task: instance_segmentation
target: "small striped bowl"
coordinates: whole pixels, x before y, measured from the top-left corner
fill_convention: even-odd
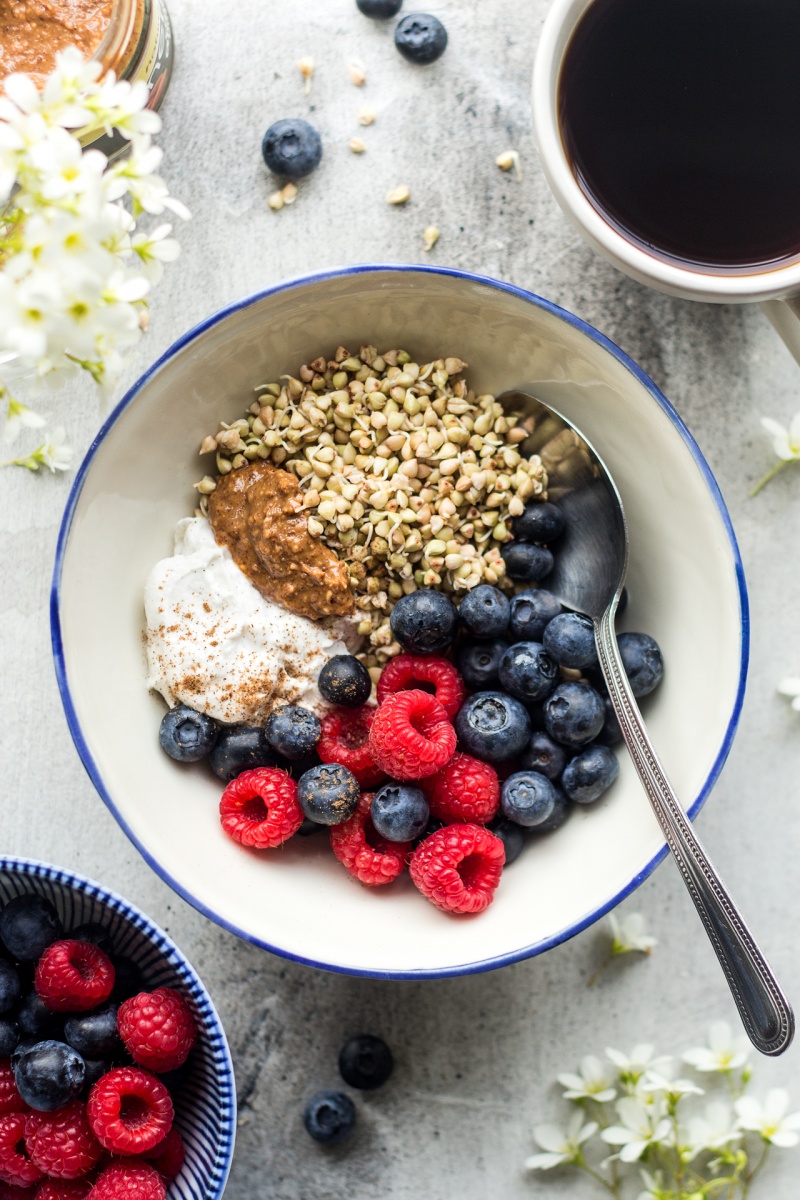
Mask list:
[[[168,936],[134,906],[93,881],[48,864],[12,857],[0,857],[0,908],[20,893],[34,892],[47,898],[55,907],[67,931],[87,921],[100,921],[107,929],[117,952],[135,963],[149,987],[167,986],[179,989],[190,1005],[200,1033],[193,1055],[191,1075],[174,1095],[177,1125],[186,1146],[186,1160],[180,1175],[168,1188],[168,1200],[216,1200],[224,1194],[235,1142],[236,1108],[233,1068],[223,1027],[212,1002],[196,972]]]

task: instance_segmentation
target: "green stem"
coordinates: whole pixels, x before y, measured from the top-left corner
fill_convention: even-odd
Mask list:
[[[742,1179],[742,1200],[749,1195],[751,1184],[766,1162],[769,1153],[770,1145],[767,1141],[763,1141],[762,1152],[757,1163],[751,1172]]]
[[[611,963],[615,956],[612,951],[600,964],[587,981],[586,986],[588,987],[592,987],[596,984],[599,977],[607,968]]]
[[[763,488],[769,482],[790,462],[795,460],[787,460],[781,459],[756,485],[749,494],[751,498],[755,497]]]
[[[608,1181],[597,1171],[592,1168],[582,1159],[576,1160],[575,1165],[586,1173],[605,1188],[616,1200],[620,1200],[619,1184],[615,1182],[613,1184]]]

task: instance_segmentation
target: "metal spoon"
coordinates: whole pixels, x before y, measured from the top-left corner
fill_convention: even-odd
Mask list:
[[[756,1048],[766,1055],[779,1055],[790,1045],[794,1032],[794,1014],[762,953],[702,847],[669,782],[652,745],[626,675],[615,636],[614,620],[628,564],[628,534],[622,501],[608,469],[590,443],[563,416],[528,393],[520,390],[506,392],[498,398],[506,409],[535,418],[532,433],[519,449],[525,454],[539,453],[549,477],[548,494],[568,518],[552,571],[545,585],[562,603],[592,619],[599,663],[624,740],[660,825],[721,964],[748,1035]]]

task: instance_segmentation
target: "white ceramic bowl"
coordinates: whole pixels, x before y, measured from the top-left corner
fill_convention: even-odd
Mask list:
[[[53,583],[52,628],[57,675],[73,739],[99,793],[157,873],[199,910],[249,940],[293,959],[340,971],[394,977],[437,976],[485,970],[538,953],[570,937],[603,914],[643,881],[664,854],[664,840],[623,749],[619,782],[599,804],[578,810],[558,833],[531,846],[504,877],[491,909],[476,919],[446,917],[416,893],[407,876],[389,888],[370,891],[351,881],[319,835],[259,856],[227,840],[216,816],[221,785],[201,767],[181,767],[160,751],[157,734],[164,703],[144,689],[142,588],[152,564],[170,552],[173,526],[196,505],[191,485],[203,472],[196,447],[219,418],[233,420],[249,405],[253,387],[341,344],[407,348],[419,362],[448,354],[470,363],[469,378],[480,392],[527,386],[573,421],[599,449],[620,488],[631,530],[630,606],[621,627],[646,631],[658,638],[667,661],[664,683],[646,706],[647,721],[666,768],[690,813],[698,811],[726,758],[739,714],[747,662],[747,600],[739,556],[727,512],[709,468],[676,412],[642,371],[595,329],[546,301],[506,284],[449,270],[385,266],[350,268],[279,285],[218,313],[180,339],[127,394],[100,431],[78,473],[63,520]]]

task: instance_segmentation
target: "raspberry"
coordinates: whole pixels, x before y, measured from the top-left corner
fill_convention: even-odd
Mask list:
[[[73,1180],[52,1180],[48,1179],[41,1182],[34,1195],[33,1200],[86,1200],[90,1193],[94,1182],[85,1179]],[[6,1200],[1,1191],[0,1200]],[[30,1199],[32,1193],[26,1193]]]
[[[110,996],[115,982],[115,970],[109,958],[98,946],[77,940],[62,940],[51,944],[43,953],[36,968],[35,979],[35,991],[50,1010],[60,1012],[80,1012],[90,1010],[105,1002]]]
[[[493,819],[498,810],[500,797],[498,773],[491,765],[466,754],[456,752],[450,761],[435,775],[425,781],[423,789],[429,801],[431,817],[449,824],[457,822],[465,823],[486,824]]]
[[[321,719],[322,734],[316,748],[318,756],[325,763],[337,763],[347,768],[355,777],[362,788],[374,787],[385,779],[385,773],[375,762],[370,746],[370,732],[377,710],[371,706],[364,706],[355,709],[337,708]]]
[[[189,1006],[180,992],[162,986],[151,993],[143,992],[125,1001],[120,1007],[118,1014],[118,1029],[127,1049],[136,1063],[153,1071],[164,1072],[176,1069],[186,1061],[197,1037],[197,1027]]]
[[[34,1112],[27,1114],[25,1124],[25,1140],[27,1151],[33,1163],[46,1175],[61,1179],[76,1179],[87,1174],[101,1157],[102,1148],[90,1129],[85,1106],[82,1102],[75,1100],[52,1113]]]
[[[471,914],[482,912],[491,902],[502,873],[506,853],[502,841],[484,827],[476,824],[454,824],[436,831],[418,845],[410,859],[410,872],[413,882],[426,898],[445,912]]]
[[[441,703],[434,696],[419,690],[407,690],[388,696],[377,710],[370,732],[370,747],[375,760],[389,776],[399,780],[424,778],[433,775],[449,761],[456,749],[456,734]]]
[[[261,849],[275,848],[290,838],[299,828],[303,820],[303,814],[297,802],[297,789],[295,781],[284,771],[266,767],[242,772],[227,785],[220,802],[220,813],[223,830],[234,840],[246,846]]]
[[[90,1194],[92,1200],[166,1200],[166,1183],[153,1167],[143,1162],[116,1161],[112,1163],[100,1173]]]
[[[124,1067],[111,1070],[98,1081],[91,1090],[87,1105],[88,1120],[93,1133],[104,1148],[113,1152],[129,1155],[146,1153],[162,1141],[171,1128],[174,1114],[172,1102],[166,1087],[154,1076],[140,1069]]]
[[[183,1141],[177,1129],[174,1125],[166,1137],[151,1151],[144,1156],[169,1183],[179,1175],[185,1159],[185,1151]]]
[[[28,1187],[19,1187],[0,1180],[0,1200],[34,1200],[41,1194],[38,1190],[34,1193],[33,1189]],[[54,1196],[52,1200],[58,1200],[58,1196]],[[49,1199],[45,1194],[45,1200]],[[88,1193],[84,1192],[83,1197]],[[77,1199],[82,1200],[82,1196]]]
[[[448,660],[440,657],[417,657],[405,654],[401,654],[389,662],[383,670],[377,685],[377,699],[380,706],[388,696],[403,690],[413,689],[431,691],[429,685],[433,685],[433,693],[451,719],[456,715],[466,695],[465,685],[459,672]]]
[[[378,835],[374,828],[369,814],[373,798],[373,793],[363,793],[355,813],[346,821],[330,829],[330,840],[333,853],[351,875],[367,886],[379,886],[391,882],[404,870],[411,847],[411,843],[392,843]]]
[[[26,1114],[20,1113],[12,1113],[0,1116],[0,1180],[21,1187],[29,1186],[39,1181],[42,1175],[41,1171],[28,1157],[24,1142]]]
[[[0,1115],[5,1115],[10,1113],[27,1111],[28,1106],[23,1100],[18,1091],[10,1059],[2,1059],[0,1063]]]

